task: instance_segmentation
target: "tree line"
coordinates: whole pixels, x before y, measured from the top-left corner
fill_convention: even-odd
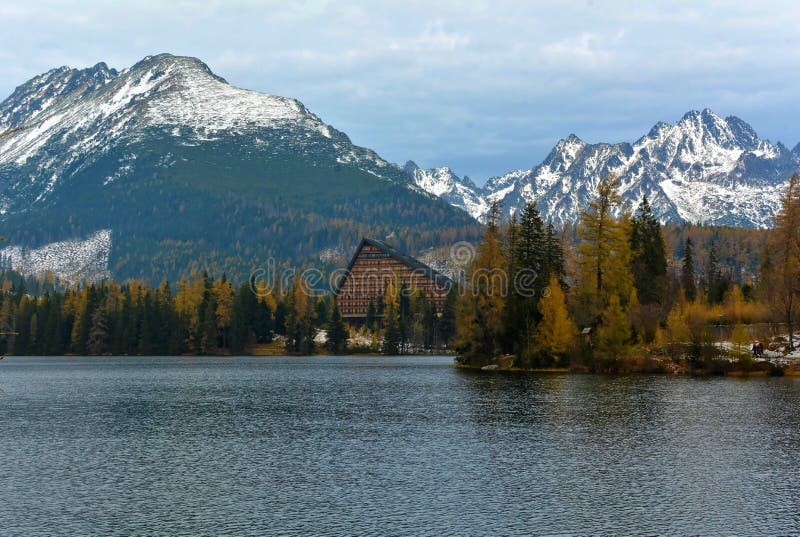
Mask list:
[[[166,281],[155,288],[134,279],[123,284],[111,281],[75,286],[62,290],[49,289],[37,296],[27,293],[26,279],[3,278],[3,292],[0,296],[0,352],[22,355],[106,354],[137,355],[214,354],[220,352],[243,352],[248,345],[270,342],[280,329],[286,305],[269,297],[259,298],[247,283],[235,289],[226,277],[215,279],[205,274],[182,279],[172,288]]]
[[[214,278],[205,273],[182,278],[173,286],[166,281],[155,287],[135,279],[121,284],[111,281],[69,287],[50,276],[36,279],[26,278],[11,271],[3,271],[0,275],[0,353],[22,355],[204,355],[249,353],[256,345],[272,345],[290,354],[369,352],[392,354],[428,351],[444,347],[454,331],[455,297],[450,297],[442,312],[437,311],[434,303],[415,290],[390,285],[376,303],[367,325],[359,329],[349,326],[341,316],[334,296],[312,288],[299,272],[286,292],[262,282],[249,281],[235,288],[227,277]]]
[[[455,350],[461,363],[480,367],[502,356],[519,368],[536,368],[579,364],[597,370],[613,370],[655,354],[691,360],[698,367],[719,357],[718,339],[730,340],[741,351],[752,337],[755,323],[783,326],[788,338],[786,349],[793,349],[800,302],[800,181],[796,175],[789,182],[774,229],[768,231],[660,225],[645,196],[632,214],[620,203],[618,178],[610,176],[600,181],[594,198],[582,212],[579,221],[559,229],[544,221],[532,203],[503,223],[499,206],[493,206],[483,239],[460,287],[453,289],[442,307],[400,282],[390,282],[369,307],[364,326],[351,326],[343,320],[333,295],[318,296],[300,275],[286,293],[252,281],[237,285],[225,276],[217,278],[201,272],[156,286],[134,279],[121,283],[111,281],[68,286],[51,276],[27,279],[7,269],[0,270],[0,352],[20,355],[59,354],[240,354],[264,344],[295,354],[362,352],[393,354]]]
[[[792,334],[800,307],[800,185],[797,175],[790,180],[774,230],[760,232],[722,228],[722,241],[715,241],[715,230],[694,226],[661,226],[644,195],[634,213],[621,205],[619,179],[611,174],[599,182],[595,195],[576,222],[558,232],[544,222],[533,203],[506,222],[499,221],[500,208],[494,207],[458,303],[454,344],[460,363],[472,366],[499,364],[533,368],[573,365],[604,371],[640,366],[664,352],[675,359],[686,359],[695,367],[704,367],[720,358],[719,338],[731,340],[740,358],[754,335],[744,326],[756,323],[787,324],[790,350],[794,345]],[[535,276],[532,285],[520,286],[522,271]],[[743,243],[750,259],[735,253]],[[671,263],[677,250],[680,254],[679,263]]]

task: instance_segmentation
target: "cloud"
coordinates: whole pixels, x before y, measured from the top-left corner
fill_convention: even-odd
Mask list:
[[[610,64],[612,53],[604,48],[604,40],[596,34],[590,33],[583,33],[577,36],[546,44],[541,48],[540,59],[551,68],[572,70],[577,69],[594,70],[607,68]]]
[[[775,2],[767,9],[755,3],[705,2],[627,2],[475,0],[468,2],[313,0],[298,2],[233,0],[164,2],[152,0],[134,3],[42,0],[38,2],[5,0],[0,11],[5,33],[0,52],[0,92],[8,96],[16,85],[62,63],[82,68],[103,60],[115,67],[127,67],[148,54],[170,52],[200,57],[218,74],[237,86],[299,98],[317,115],[392,161],[403,162],[410,157],[422,165],[447,165],[478,180],[538,163],[558,139],[573,131],[588,141],[629,141],[647,131],[658,120],[674,121],[690,108],[711,107],[721,114],[735,114],[752,123],[760,134],[794,145],[799,138],[796,99],[800,86],[800,5],[794,2]]]

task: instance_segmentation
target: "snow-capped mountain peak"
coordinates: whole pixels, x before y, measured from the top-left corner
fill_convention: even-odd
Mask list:
[[[800,168],[800,144],[791,152],[782,144],[760,139],[752,127],[738,117],[723,118],[707,108],[688,112],[675,123],[658,122],[635,143],[589,144],[572,134],[557,143],[542,163],[528,170],[515,171],[490,179],[483,188],[474,190],[485,202],[501,201],[505,215],[513,214],[528,202],[534,202],[547,219],[560,223],[577,219],[581,210],[593,195],[599,179],[613,172],[620,177],[622,198],[627,208],[633,209],[646,194],[653,209],[662,221],[722,224],[764,227],[771,224],[771,218],[778,206],[781,190],[789,176]],[[449,191],[446,199],[459,206],[465,202]]]
[[[347,136],[321,120],[296,99],[243,89],[228,83],[197,58],[157,54],[119,71],[100,63],[87,69],[57,68],[30,79],[0,104],[0,221],[11,244],[14,264],[31,271],[55,258],[53,252],[66,252],[64,260],[73,255],[71,246],[108,229],[108,255],[98,259],[117,275],[173,275],[189,272],[191,263],[204,263],[212,270],[245,272],[268,257],[298,259],[329,247],[340,248],[354,229],[368,234],[400,223],[414,210],[421,218],[403,225],[422,233],[455,227],[477,229],[469,215],[447,206],[410,179],[401,167],[388,162],[369,149],[353,144]],[[480,197],[469,195],[476,185],[444,169],[437,171],[436,181],[451,181],[448,188],[436,190],[432,182],[425,185],[444,196],[449,188],[480,205]],[[84,253],[90,257],[96,251],[89,247]]]
[[[12,182],[0,197],[0,212],[24,211],[33,203],[44,202],[52,192],[68,182],[71,177],[117,147],[149,139],[155,131],[183,146],[224,137],[250,136],[263,143],[276,136],[283,144],[294,144],[297,153],[333,152],[338,163],[362,168],[380,179],[409,183],[401,169],[382,159],[371,150],[353,145],[346,135],[326,124],[297,100],[238,88],[213,73],[209,67],[197,58],[159,54],[146,57],[129,68],[117,72],[103,63],[81,70],[63,67],[49,71],[20,86],[11,96],[0,104],[0,132],[14,130],[13,134],[0,139],[0,178],[10,177]],[[104,178],[105,184],[129,173],[132,165],[127,157]]]
[[[486,200],[482,199],[475,184],[468,177],[460,178],[447,166],[429,169],[422,169],[412,161],[408,161],[403,168],[415,185],[427,192],[443,199],[452,205],[462,209],[475,218],[481,220],[485,217],[488,206]]]

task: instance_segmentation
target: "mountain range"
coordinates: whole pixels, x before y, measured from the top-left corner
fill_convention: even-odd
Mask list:
[[[789,176],[800,169],[800,144],[791,150],[779,142],[775,144],[759,138],[752,127],[737,117],[722,118],[706,108],[702,111],[690,111],[674,124],[659,122],[649,132],[634,143],[587,143],[573,134],[558,142],[542,163],[526,170],[515,171],[490,179],[482,188],[458,177],[447,167],[421,170],[412,163],[406,165],[407,172],[416,185],[483,220],[491,201],[501,201],[505,215],[513,214],[528,202],[534,202],[546,219],[560,224],[575,219],[594,193],[598,181],[610,173],[620,176],[623,205],[633,210],[645,194],[656,214],[663,223],[689,223],[751,227],[768,227],[780,203],[781,192]]]
[[[750,126],[736,117],[721,118],[709,110],[689,112],[674,124],[658,123],[635,143],[586,143],[573,134],[558,142],[542,164],[489,179],[482,187],[444,167],[423,170],[411,160],[402,167],[389,162],[322,121],[297,100],[250,91],[230,85],[197,59],[160,53],[119,72],[102,63],[87,69],[56,68],[25,82],[0,104],[0,232],[9,238],[9,246],[0,252],[6,263],[37,273],[49,268],[62,276],[173,279],[192,270],[207,270],[241,279],[270,259],[292,264],[317,259],[335,265],[362,236],[391,237],[398,247],[414,254],[462,240],[478,240],[491,202],[501,201],[506,217],[534,201],[546,219],[559,224],[576,219],[601,177],[613,172],[622,179],[622,199],[632,209],[645,194],[661,221],[768,227],[787,177],[800,168],[800,145],[792,149],[760,139]]]

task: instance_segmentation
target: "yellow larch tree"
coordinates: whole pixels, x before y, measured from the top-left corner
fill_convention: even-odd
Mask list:
[[[539,352],[551,358],[556,363],[562,359],[574,343],[577,332],[577,328],[569,316],[565,300],[565,296],[556,276],[552,274],[547,290],[549,291],[540,301],[538,306],[541,317],[535,337],[535,344]]]

